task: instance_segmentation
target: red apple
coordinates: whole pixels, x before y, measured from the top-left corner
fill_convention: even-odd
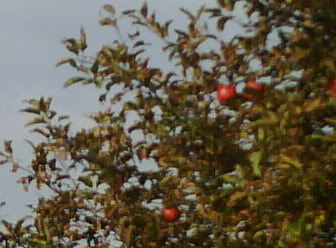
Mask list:
[[[254,98],[256,93],[260,93],[264,91],[264,85],[261,83],[254,81],[248,81],[246,84],[246,86],[243,94],[242,95],[244,98],[250,100]]]
[[[250,93],[243,93],[242,96],[246,99],[250,100],[253,99],[254,95]]]
[[[246,88],[252,90],[259,92],[262,92],[264,89],[264,85],[258,82],[254,81],[249,81],[248,83],[247,81]]]
[[[335,78],[331,81],[330,88],[330,93],[332,97],[336,98],[336,78]]]
[[[175,208],[166,208],[162,210],[163,219],[168,222],[173,222],[179,219],[179,218],[181,214],[179,209]]]
[[[237,94],[236,92],[236,88],[234,86],[230,85],[219,85],[217,89],[217,99],[218,99],[220,103],[224,103],[229,100],[235,98]]]

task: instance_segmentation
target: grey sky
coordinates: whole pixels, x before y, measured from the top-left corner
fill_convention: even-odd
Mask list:
[[[0,40],[1,44],[0,51],[1,56],[0,63],[1,82],[0,87],[0,113],[2,117],[0,139],[12,139],[16,157],[25,163],[29,162],[30,154],[30,147],[24,142],[25,138],[33,139],[28,130],[23,127],[27,115],[18,112],[24,106],[21,100],[46,96],[53,96],[53,108],[63,114],[70,114],[74,127],[78,128],[88,126],[89,123],[84,115],[96,111],[102,107],[98,102],[99,91],[92,87],[75,86],[63,90],[63,82],[68,78],[75,75],[74,71],[66,67],[55,68],[55,62],[69,55],[64,48],[60,41],[66,37],[78,37],[80,26],[84,26],[88,37],[89,53],[93,55],[102,44],[112,42],[116,37],[114,31],[102,27],[98,24],[99,18],[103,16],[101,7],[108,3],[114,5],[117,10],[122,9],[137,8],[141,6],[144,1],[136,0],[103,1],[99,0],[60,0],[56,1],[46,0],[23,1],[19,0],[12,0],[4,2],[0,9],[0,21],[1,29]],[[0,201],[7,201],[6,206],[0,209],[0,216],[14,220],[27,213],[26,204],[34,203],[39,192],[34,190],[26,194],[16,182],[18,175],[7,172],[9,168],[6,166],[0,169],[1,176],[0,185],[1,189],[0,196]],[[184,22],[177,8],[182,7],[189,9],[194,9],[206,3],[210,6],[215,6],[215,0],[200,1],[188,0],[181,1],[177,0],[164,1],[152,0],[147,2],[150,10],[155,9],[158,16],[164,20],[173,19],[178,23]],[[231,36],[233,31],[240,32],[239,27],[232,25]]]
[[[91,34],[98,40],[102,33],[98,26],[99,10],[106,1],[88,1],[82,0],[64,1],[45,1],[41,0],[25,1],[11,0],[2,5],[0,12],[1,33],[0,37],[1,45],[0,51],[1,56],[0,63],[1,82],[0,87],[1,96],[0,103],[0,111],[2,118],[0,139],[12,139],[16,155],[24,163],[28,163],[30,156],[30,150],[23,138],[31,138],[28,130],[23,127],[27,116],[17,111],[24,106],[21,100],[43,96],[52,96],[54,100],[54,108],[60,112],[72,115],[79,126],[83,121],[82,113],[93,112],[98,106],[96,99],[98,92],[87,87],[75,87],[66,90],[62,88],[63,81],[74,73],[64,68],[55,69],[55,63],[60,59],[68,55],[60,42],[65,37],[77,36],[80,25],[84,25]],[[21,188],[16,182],[18,175],[9,173],[7,168],[0,168],[1,178],[0,184],[1,188],[0,201],[5,200],[8,204],[0,210],[1,216],[15,219],[27,212],[26,204],[33,203],[38,192],[23,193]]]

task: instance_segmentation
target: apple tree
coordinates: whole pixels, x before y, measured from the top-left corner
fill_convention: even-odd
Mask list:
[[[93,85],[101,92],[100,100],[106,108],[90,115],[96,124],[94,128],[73,132],[69,117],[53,111],[51,98],[30,99],[22,111],[31,114],[32,120],[25,125],[42,138],[41,143],[30,142],[33,158],[28,166],[18,164],[10,142],[5,140],[1,163],[10,163],[14,170],[21,169],[27,173],[19,180],[25,188],[49,189],[50,194],[40,198],[37,205],[32,207],[33,218],[24,217],[15,224],[2,220],[4,229],[0,234],[0,243],[5,247],[217,247],[335,247],[336,215],[336,137],[334,130],[336,123],[336,88],[333,82],[336,72],[335,56],[336,52],[336,5],[332,0],[309,1],[302,0],[250,1],[218,0],[215,9],[206,5],[194,11],[181,8],[188,21],[183,28],[175,28],[174,20],[161,20],[145,2],[141,8],[118,11],[111,4],[103,7],[107,15],[100,20],[101,25],[113,28],[119,38],[104,46],[93,56],[86,54],[86,33],[82,28],[79,38],[70,38],[62,41],[72,55],[58,63],[70,65],[77,74],[65,82],[65,86]],[[156,54],[148,54],[149,45],[148,30],[158,38],[170,66],[160,68],[152,61]],[[237,22],[245,31],[227,42],[223,36],[230,22]],[[233,9],[242,4],[246,21],[241,21]],[[134,29],[125,31],[119,24],[127,19]],[[148,171],[143,167],[147,163],[154,163],[156,168]]]

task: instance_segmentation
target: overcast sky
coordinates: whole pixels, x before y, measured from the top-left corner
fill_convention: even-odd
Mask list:
[[[63,82],[68,78],[77,74],[67,67],[55,68],[55,63],[61,59],[69,55],[61,44],[61,40],[66,37],[78,37],[80,26],[84,26],[88,37],[89,53],[94,54],[102,44],[111,42],[116,38],[110,29],[101,27],[98,23],[99,19],[103,16],[101,7],[105,4],[111,4],[118,10],[140,7],[144,1],[136,0],[103,1],[99,0],[60,0],[56,1],[46,0],[23,1],[19,0],[11,0],[2,5],[0,9],[1,43],[0,52],[1,56],[0,63],[1,82],[0,87],[0,103],[1,125],[0,140],[12,139],[16,157],[24,163],[28,163],[30,158],[30,147],[24,142],[25,138],[32,138],[28,129],[24,128],[24,122],[28,116],[18,111],[24,107],[22,99],[38,98],[42,96],[53,97],[53,108],[60,113],[70,115],[74,126],[78,128],[89,126],[89,123],[84,115],[98,110],[103,107],[97,101],[100,92],[92,87],[76,86],[64,89]],[[18,174],[8,173],[8,166],[0,169],[1,177],[0,184],[1,188],[0,195],[0,201],[6,201],[6,206],[0,209],[0,216],[13,220],[29,212],[25,205],[35,202],[39,193],[35,190],[26,194],[16,182]],[[188,9],[195,9],[206,2],[210,6],[214,6],[216,1],[212,0],[201,1],[185,0],[155,1],[148,1],[148,5],[151,10],[155,9],[158,16],[164,20],[173,19],[176,23],[183,22],[178,8],[183,6]],[[232,29],[237,31],[238,27]]]

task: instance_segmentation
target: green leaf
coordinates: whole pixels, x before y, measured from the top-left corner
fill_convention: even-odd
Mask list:
[[[99,66],[99,61],[97,60],[96,59],[90,68],[90,71],[94,74],[96,74],[98,72]]]
[[[300,219],[290,224],[289,227],[288,234],[291,238],[292,239],[296,237],[300,236],[300,235],[304,228],[306,224],[306,222],[302,219]]]
[[[70,39],[66,39],[61,42],[66,46],[67,50],[77,55],[79,54],[79,45],[75,39],[71,38]]]
[[[86,78],[80,77],[73,77],[71,78],[64,83],[64,88],[66,88],[72,85],[82,81],[86,80]]]
[[[273,112],[269,112],[268,115],[268,117],[260,119],[255,121],[250,124],[251,128],[263,126],[270,126],[276,124],[278,120],[276,116]]]
[[[128,9],[130,10],[126,10],[122,12],[122,15],[129,15],[134,13],[137,11],[134,9]]]
[[[311,135],[307,137],[309,140],[314,142],[315,141],[320,141],[328,143],[335,143],[336,141],[336,135],[321,135],[313,134],[315,135]]]
[[[265,134],[265,130],[262,128],[258,128],[258,140],[262,141],[263,140],[264,140],[266,135]]]
[[[191,12],[184,8],[180,8],[181,13],[182,11],[187,17],[188,15],[188,18],[192,21],[196,20],[195,19],[195,18],[192,14]]]
[[[87,48],[86,35],[83,25],[80,30],[80,38],[79,43],[80,49],[82,52]]]
[[[301,168],[302,166],[302,164],[297,160],[293,158],[291,158],[285,155],[281,154],[280,157],[280,163],[286,163],[293,166],[297,168]]]
[[[36,150],[36,146],[34,145],[32,141],[25,139],[26,142],[32,147],[34,151]]]
[[[93,185],[92,180],[90,176],[81,176],[77,179],[82,182],[87,186],[90,187],[94,186]]]
[[[5,228],[6,228],[8,232],[12,234],[13,230],[13,226],[9,222],[5,220],[1,220],[1,222]]]
[[[15,233],[19,232],[19,230],[20,230],[22,225],[27,218],[28,217],[25,217],[21,218],[17,221],[15,225],[14,230]]]
[[[45,131],[39,128],[34,128],[36,129],[31,130],[31,132],[40,134],[41,135],[47,138],[51,135],[50,134],[45,132]]]
[[[12,145],[12,141],[10,140],[5,140],[4,143],[4,149],[6,153],[12,154],[13,152]]]
[[[253,240],[260,242],[266,238],[267,238],[267,231],[263,229],[261,230],[260,230],[254,233],[253,238]]]
[[[50,120],[54,118],[52,117],[55,117],[57,113],[56,111],[50,110],[49,112],[48,119]]]
[[[58,117],[58,121],[60,122],[61,121],[66,120],[70,118],[70,116],[66,115],[62,115]]]
[[[262,151],[256,151],[258,152],[254,152],[250,154],[249,160],[250,160],[253,171],[253,174],[258,177],[262,176],[261,175],[260,164],[262,157]]]
[[[47,113],[49,111],[51,100],[51,98],[44,99],[46,98],[42,97],[41,97],[39,101],[39,108],[42,112]]]
[[[39,108],[40,102],[39,104],[39,100],[34,99],[31,99],[27,100],[23,100],[23,102],[31,105],[37,108]]]
[[[0,160],[0,165],[1,165],[5,164],[9,162],[9,160]],[[1,207],[1,206],[0,205],[0,207]]]
[[[29,113],[40,115],[41,111],[41,110],[35,108],[27,107],[29,108],[21,109],[20,112],[24,112]]]
[[[334,118],[324,118],[324,119],[327,123],[331,125],[336,126],[336,119]]]
[[[35,118],[35,119],[29,121],[23,126],[27,127],[35,124],[45,124],[47,123],[45,119],[41,118]]]
[[[98,80],[94,80],[93,82],[96,88],[102,88],[103,84],[103,81]]]
[[[77,64],[75,60],[76,59],[70,58],[65,58],[67,59],[60,60],[60,61],[56,63],[56,67],[58,67],[62,65],[67,64],[67,63],[71,65],[72,67],[77,68]]]

